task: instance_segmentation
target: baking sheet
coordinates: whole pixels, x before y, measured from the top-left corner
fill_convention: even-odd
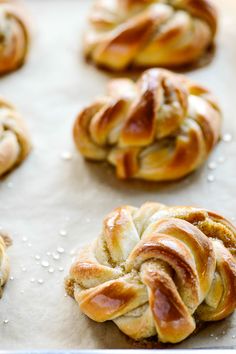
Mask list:
[[[217,0],[221,22],[215,57],[209,66],[190,72],[189,76],[212,89],[219,98],[224,114],[224,132],[232,134],[232,142],[220,142],[209,160],[217,163],[216,170],[210,170],[207,164],[197,172],[177,183],[159,184],[136,181],[125,182],[117,180],[110,166],[87,162],[75,151],[71,137],[71,126],[79,109],[105,91],[105,86],[111,75],[99,70],[84,62],[80,54],[80,39],[85,25],[86,15],[92,2],[88,0],[46,0],[28,0],[28,4],[31,14],[34,33],[30,57],[26,66],[17,72],[0,79],[0,93],[14,103],[27,121],[33,138],[34,148],[29,158],[16,170],[0,182],[0,226],[12,235],[15,244],[9,249],[12,279],[8,282],[0,306],[0,349],[92,349],[132,348],[132,343],[111,323],[97,324],[82,315],[73,299],[64,296],[63,279],[67,273],[75,246],[91,241],[100,232],[103,217],[115,207],[124,204],[140,205],[147,200],[157,201],[171,205],[191,204],[216,210],[233,219],[236,215],[235,173],[236,169],[236,122],[235,118],[236,86],[236,31],[235,27],[236,13],[236,0]],[[173,348],[236,347],[236,314],[224,321],[209,325],[204,330]],[[64,248],[65,252],[56,260],[48,252],[57,254],[58,247]],[[49,273],[49,268],[41,266],[40,261],[47,261],[55,272]],[[206,179],[212,174],[216,180],[211,183]],[[71,153],[71,159],[65,160],[67,153]]]

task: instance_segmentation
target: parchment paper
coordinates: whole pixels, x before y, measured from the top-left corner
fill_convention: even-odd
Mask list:
[[[221,21],[216,54],[211,64],[206,67],[190,72],[189,76],[211,88],[219,98],[224,114],[224,132],[232,134],[233,138],[232,142],[221,142],[211,156],[208,162],[215,161],[218,167],[211,171],[206,164],[202,169],[179,182],[168,184],[145,183],[137,181],[123,182],[116,179],[113,169],[104,164],[88,163],[75,151],[71,136],[72,123],[79,109],[99,95],[105,93],[105,86],[111,75],[99,70],[84,62],[80,54],[81,38],[91,1],[85,0],[44,1],[35,0],[27,2],[31,14],[34,33],[29,61],[21,70],[0,79],[0,93],[14,103],[25,118],[29,126],[35,147],[27,161],[0,182],[0,226],[12,236],[14,243],[9,252],[11,263],[11,276],[15,279],[9,280],[0,304],[0,349],[132,348],[132,344],[112,323],[96,324],[80,313],[78,306],[71,298],[64,296],[63,280],[67,273],[72,257],[70,253],[77,246],[93,239],[99,234],[104,216],[115,207],[125,203],[139,206],[147,200],[157,201],[171,205],[181,204],[196,205],[216,210],[233,219],[236,215],[235,173],[236,169],[236,123],[235,116],[236,94],[236,0],[216,0]],[[177,346],[177,348],[226,347],[236,347],[235,331],[236,315],[224,321],[209,325],[203,330]],[[66,250],[57,261],[46,252],[56,252],[58,247],[62,247]],[[49,274],[48,268],[36,263],[46,260],[55,271]],[[71,160],[63,160],[61,155],[69,151],[72,155]],[[215,181],[211,183],[207,181],[208,175],[214,175]],[[62,230],[67,232],[66,236],[59,235]],[[40,255],[40,261],[35,259],[35,255]],[[43,284],[38,283],[39,278],[43,280]],[[4,320],[10,321],[4,324]]]

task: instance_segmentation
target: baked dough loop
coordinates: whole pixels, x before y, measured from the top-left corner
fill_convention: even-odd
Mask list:
[[[6,249],[11,243],[11,242],[8,236],[2,235],[0,235],[0,297],[1,299],[3,288],[8,279],[9,273],[9,261],[8,257],[6,253]]]
[[[217,142],[219,138],[221,126],[221,113],[216,100],[208,90],[201,86],[194,83],[185,77],[163,69],[149,69],[143,73],[137,83],[127,79],[115,79],[110,82],[107,95],[98,99],[82,111],[77,118],[74,125],[74,140],[79,150],[86,158],[100,161],[107,160],[116,167],[117,176],[121,178],[136,178],[156,181],[173,180],[183,177],[199,167],[206,159],[209,153]]]
[[[105,218],[102,233],[93,243],[79,251],[70,270],[70,274],[66,281],[66,290],[78,303],[82,312],[95,321],[100,322],[111,320],[127,335],[136,340],[141,340],[157,335],[160,342],[178,343],[188,337],[196,328],[196,319],[203,321],[215,321],[220,320],[231,314],[236,306],[236,229],[231,223],[221,216],[203,209],[191,207],[169,207],[156,203],[146,203],[139,208],[124,206],[116,209]]]
[[[29,134],[24,122],[19,114],[12,105],[0,97],[0,176],[8,172],[13,168],[24,160],[30,151],[31,145]]]
[[[29,34],[27,20],[23,9],[17,1],[4,0],[0,0],[0,74],[5,74],[11,71],[18,69],[25,61],[28,52],[29,42]]]
[[[213,43],[217,27],[217,14],[215,8],[210,0],[98,0],[92,9],[90,17],[90,26],[85,36],[84,47],[85,55],[98,65],[114,70],[123,70],[130,66],[143,67],[157,66],[174,67],[181,66],[195,62],[204,54],[209,46]]]

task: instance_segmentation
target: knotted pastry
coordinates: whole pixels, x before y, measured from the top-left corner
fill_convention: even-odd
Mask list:
[[[86,56],[99,65],[114,70],[122,70],[131,65],[141,67],[160,66],[171,67],[181,66],[195,62],[204,54],[209,46],[213,43],[217,27],[217,16],[215,8],[210,0],[97,0],[92,10],[90,17],[90,27],[85,37],[84,51]]]
[[[7,281],[9,274],[9,261],[6,251],[7,246],[9,246],[11,242],[8,236],[0,235],[0,299],[2,295],[2,289],[5,284]]]
[[[23,161],[29,153],[31,148],[31,144],[28,131],[26,126],[24,122],[19,114],[13,106],[0,97],[0,176],[4,174]]]
[[[100,161],[107,160],[116,167],[117,176],[121,178],[138,178],[157,181],[178,179],[198,168],[205,160],[219,138],[221,122],[221,113],[215,98],[208,90],[183,76],[178,75],[162,69],[150,69],[143,73],[137,83],[127,79],[115,79],[110,82],[107,95],[98,99],[82,111],[77,118],[74,125],[74,140],[79,150],[86,158]]]
[[[4,74],[8,72],[12,71],[20,67],[24,62],[26,58],[28,50],[29,42],[29,33],[28,29],[27,20],[23,10],[20,6],[18,2],[13,0],[0,0],[0,74]]]
[[[236,306],[236,229],[232,224],[220,215],[203,209],[191,207],[169,207],[156,203],[146,203],[139,208],[124,206],[116,209],[104,219],[102,234],[92,243],[78,252],[76,259],[70,270],[70,274],[66,282],[66,290],[78,303],[82,312],[95,321],[100,322],[111,320],[127,335],[137,341],[157,335],[160,342],[178,343],[188,337],[194,330],[196,326],[196,318],[200,321],[215,321],[220,320],[231,314]]]

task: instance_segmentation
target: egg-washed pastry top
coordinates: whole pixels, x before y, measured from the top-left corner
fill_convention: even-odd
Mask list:
[[[213,43],[217,27],[217,15],[215,7],[211,0],[97,0],[92,8],[89,19],[89,27],[85,35],[84,42],[84,47],[85,55],[98,65],[113,70],[123,70],[130,66],[143,67],[159,66],[172,67],[182,66],[188,64],[196,62],[206,51],[209,46]]]
[[[115,166],[118,178],[136,178],[157,181],[175,180],[184,176],[195,170],[204,162],[219,139],[221,128],[221,112],[216,99],[209,90],[184,76],[179,75],[163,69],[149,69],[143,73],[136,83],[129,79],[115,79],[110,81],[106,95],[98,98],[79,113],[74,124],[73,134],[76,145],[80,152],[88,159],[100,161],[108,161]]]
[[[112,211],[104,220],[102,231],[96,240],[78,251],[76,255],[68,277],[66,281],[66,290],[78,303],[81,311],[94,321],[101,322],[111,320],[128,336],[139,341],[157,335],[159,342],[177,343],[188,337],[196,329],[196,320],[203,322],[222,320],[233,312],[236,306],[236,229],[229,221],[220,215],[204,209],[192,207],[169,207],[156,203],[146,203],[139,208],[128,206],[123,206]]]
[[[30,39],[29,30],[28,18],[25,12],[26,11],[20,2],[16,0],[0,0],[0,75],[5,74],[14,70],[18,69],[24,63],[28,53],[29,43]]]

